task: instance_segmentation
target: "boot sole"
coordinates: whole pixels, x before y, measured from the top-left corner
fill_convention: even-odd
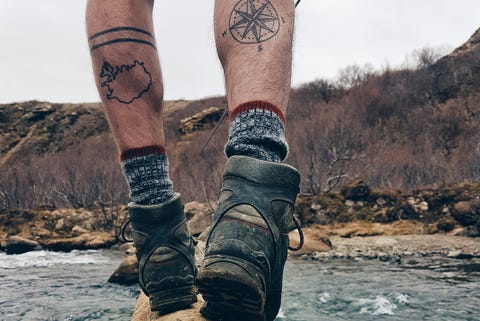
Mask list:
[[[197,301],[196,292],[192,286],[187,286],[185,287],[178,288],[162,291],[149,293],[150,305],[151,310],[156,312],[160,314],[165,314],[179,310],[188,309],[191,305]]]
[[[265,321],[265,303],[266,299],[265,290],[265,281],[262,272],[251,263],[237,258],[223,256],[219,257],[205,259],[203,266],[197,278],[197,286],[204,299],[206,302],[200,312],[208,318],[213,320],[232,321],[236,320]]]

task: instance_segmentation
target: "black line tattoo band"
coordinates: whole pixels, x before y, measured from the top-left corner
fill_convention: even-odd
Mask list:
[[[140,39],[130,38],[117,38],[119,39],[115,39],[104,42],[99,44],[94,45],[89,49],[92,51],[93,51],[101,47],[112,44],[119,43],[131,42],[136,43],[148,45],[156,50],[156,46],[152,43],[148,41]]]
[[[102,35],[103,35],[114,32],[123,31],[131,31],[141,33],[147,35],[152,38],[153,38],[153,35],[149,32],[138,28],[125,26],[121,26],[123,27],[116,27],[104,30],[93,35],[88,38],[88,41],[90,41]]]

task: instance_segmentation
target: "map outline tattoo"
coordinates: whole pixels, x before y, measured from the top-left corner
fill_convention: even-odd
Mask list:
[[[229,29],[230,33],[235,40],[244,44],[258,44],[274,37],[279,32],[280,26],[280,18],[275,8],[269,0],[240,0],[234,7],[234,8],[230,15],[229,24]]]
[[[137,60],[134,60],[132,64],[123,64],[119,66],[112,66],[108,61],[104,61],[99,76],[101,80],[100,85],[107,88],[107,93],[106,98],[110,100],[115,99],[121,103],[126,104],[131,104],[134,100],[138,99],[151,88],[152,82],[152,77],[150,72],[145,68],[145,63]],[[133,96],[129,95],[125,96],[126,92],[115,88],[115,83],[120,75],[126,77],[131,72],[135,72],[143,78],[135,82],[137,87]],[[103,78],[107,78],[104,81]]]

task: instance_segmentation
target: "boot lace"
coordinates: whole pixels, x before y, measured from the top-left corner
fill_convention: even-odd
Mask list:
[[[123,225],[121,229],[121,234],[120,232],[121,240],[124,242],[133,242],[133,239],[129,238],[126,237],[126,230],[128,226],[131,222],[131,221],[129,218]]]
[[[299,234],[299,244],[295,247],[293,247],[289,245],[288,249],[292,251],[297,251],[301,249],[303,247],[304,243],[304,235],[300,225],[300,223],[296,217],[293,217],[293,221]]]

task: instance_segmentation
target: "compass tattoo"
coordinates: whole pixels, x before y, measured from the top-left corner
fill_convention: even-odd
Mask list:
[[[280,28],[280,20],[276,10],[269,0],[240,0],[235,6],[230,16],[229,26],[229,30],[234,39],[240,43],[249,44],[257,44],[273,38],[278,32]]]

